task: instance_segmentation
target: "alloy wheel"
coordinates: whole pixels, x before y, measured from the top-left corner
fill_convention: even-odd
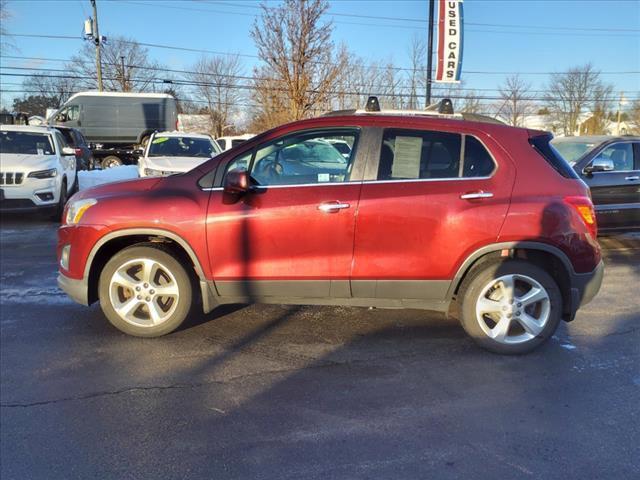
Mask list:
[[[551,305],[549,295],[545,288],[536,280],[528,276],[516,274],[508,274],[492,280],[483,288],[476,303],[476,318],[481,328],[486,335],[499,343],[512,345],[526,342],[540,335],[547,324],[550,317],[550,309]]]
[[[112,275],[109,285],[109,297],[114,310],[121,319],[136,326],[149,327],[160,325],[172,316],[177,306],[179,299],[179,288],[175,277],[167,267],[158,261],[146,258],[141,258],[128,261],[118,268]]]

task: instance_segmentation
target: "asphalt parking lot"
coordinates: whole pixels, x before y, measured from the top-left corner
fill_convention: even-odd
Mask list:
[[[524,357],[501,357],[477,349],[454,320],[418,311],[320,307],[259,306],[230,307],[193,320],[191,325],[167,337],[146,340],[127,337],[108,325],[97,305],[87,308],[74,304],[56,288],[55,224],[10,218],[0,224],[1,479],[144,478],[358,479],[363,478],[639,478],[640,462],[640,235],[604,238],[607,271],[600,295],[570,324],[563,324],[551,343]]]

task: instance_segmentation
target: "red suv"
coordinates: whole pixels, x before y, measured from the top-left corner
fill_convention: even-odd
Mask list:
[[[561,319],[572,321],[578,308],[591,300],[600,288],[603,271],[593,208],[587,187],[550,145],[549,133],[467,120],[458,115],[352,112],[296,122],[268,131],[220,155],[185,174],[111,184],[80,192],[69,201],[58,237],[59,285],[76,301],[87,306],[99,300],[106,317],[119,330],[135,336],[156,337],[176,330],[194,308],[210,311],[220,304],[253,302],[413,308],[451,313],[459,318],[466,331],[483,347],[499,353],[524,353],[551,338]]]

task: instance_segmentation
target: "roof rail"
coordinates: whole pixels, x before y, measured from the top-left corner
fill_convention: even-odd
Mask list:
[[[485,115],[463,112],[455,113],[451,99],[445,98],[436,103],[430,105],[424,110],[391,110],[381,109],[378,98],[374,96],[370,96],[367,101],[364,109],[353,109],[339,110],[327,112],[320,116],[327,117],[353,115],[387,115],[410,116],[431,116],[464,120],[505,125],[504,121]]]
[[[455,114],[452,102],[449,98],[445,98],[438,102],[429,106],[424,110],[381,109],[379,101],[376,96],[370,96],[367,101],[364,109],[352,109],[332,111],[320,115],[326,117],[346,115],[372,114],[393,115],[428,116],[456,116],[453,118],[460,118],[459,114]]]

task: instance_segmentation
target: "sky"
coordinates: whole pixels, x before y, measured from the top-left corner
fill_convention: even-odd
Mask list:
[[[603,79],[613,84],[616,91],[633,100],[640,96],[640,0],[464,0],[464,54],[462,77],[466,88],[496,89],[509,72],[520,73],[533,88],[543,90],[548,79],[546,72],[561,71],[590,62],[603,73]],[[246,75],[256,63],[256,49],[248,32],[260,11],[258,2],[248,0],[98,0],[99,33],[108,36],[123,35],[141,42],[241,54]],[[334,22],[334,42],[346,44],[352,52],[368,61],[392,61],[396,66],[409,67],[409,46],[413,35],[427,36],[428,1],[424,0],[335,0],[330,2],[330,17]],[[10,58],[10,56],[68,59],[81,48],[83,21],[92,14],[89,0],[7,0],[11,18],[2,26],[12,34],[70,35],[78,39],[41,39],[13,37],[14,48],[0,59],[0,67],[21,66],[48,68],[61,68],[62,63]],[[149,48],[150,56],[173,69],[187,69],[204,53],[154,48]],[[9,104],[16,93],[6,91],[19,89],[20,78],[1,75],[2,104]],[[606,72],[636,72],[622,74]]]

